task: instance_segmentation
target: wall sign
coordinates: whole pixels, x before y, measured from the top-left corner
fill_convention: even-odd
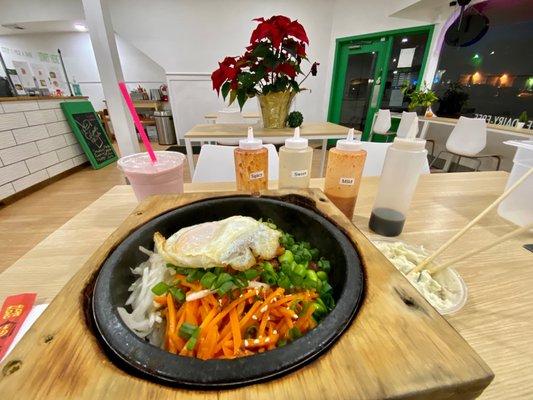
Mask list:
[[[487,123],[491,124],[507,126],[515,126],[518,121],[518,118],[507,117],[503,116],[497,116],[486,114],[474,114],[474,118],[480,118],[485,119]],[[531,129],[533,125],[533,121],[529,120],[524,124],[524,129]]]
[[[98,169],[110,164],[117,160],[118,158],[92,105],[89,101],[81,101],[77,102],[63,102],[60,104],[63,111],[68,122],[85,153],[89,159],[93,168]]]

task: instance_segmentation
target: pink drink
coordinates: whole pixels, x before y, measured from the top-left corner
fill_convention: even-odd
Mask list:
[[[118,161],[118,167],[122,170],[132,187],[138,201],[141,201],[148,196],[158,194],[179,194],[183,193],[183,165],[185,157],[182,153],[165,151],[155,151],[158,162],[153,165],[147,153],[139,153],[120,158]]]

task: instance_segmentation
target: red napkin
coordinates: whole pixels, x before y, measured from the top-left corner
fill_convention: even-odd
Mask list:
[[[32,308],[36,298],[36,293],[26,293],[18,295],[10,296],[5,300],[0,312],[0,360],[2,359],[16,335]]]

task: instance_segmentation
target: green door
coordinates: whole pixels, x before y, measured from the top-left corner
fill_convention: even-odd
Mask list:
[[[363,132],[363,141],[368,137],[372,123],[373,116],[379,107],[384,88],[383,82],[385,77],[387,56],[388,42],[384,40],[378,40],[374,42],[358,43],[347,43],[341,47],[337,65],[338,71],[334,74],[335,78],[332,84],[332,102],[330,110],[329,120],[334,122]]]

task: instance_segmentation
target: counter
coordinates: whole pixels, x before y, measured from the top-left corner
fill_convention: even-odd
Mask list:
[[[60,102],[87,100],[86,96],[72,97],[0,97],[0,200],[53,177],[86,162],[87,159],[76,138],[73,134],[60,107]]]

